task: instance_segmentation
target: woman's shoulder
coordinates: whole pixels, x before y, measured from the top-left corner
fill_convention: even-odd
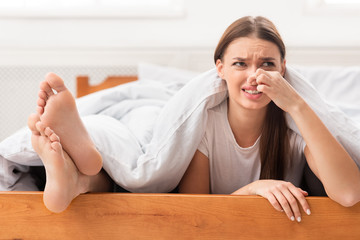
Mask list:
[[[227,104],[228,100],[226,99],[217,105],[209,109],[209,112],[218,113],[224,113],[222,114],[226,113],[227,115]]]
[[[202,138],[215,139],[227,139],[232,137],[232,132],[229,125],[227,117],[227,101],[223,101],[223,102],[207,111],[208,116],[206,125],[204,137]]]
[[[225,100],[218,105],[211,108],[207,110],[208,116],[208,125],[213,125],[224,124],[224,120],[225,122],[227,119],[227,100]]]

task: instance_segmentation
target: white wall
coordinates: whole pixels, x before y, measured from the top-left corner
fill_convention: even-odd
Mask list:
[[[0,43],[2,47],[58,48],[77,47],[85,48],[90,47],[136,47],[197,47],[202,46],[213,47],[220,35],[231,22],[244,15],[262,15],[268,17],[276,23],[283,35],[288,45],[295,46],[360,46],[360,29],[357,25],[360,19],[360,14],[343,16],[336,14],[315,16],[305,13],[303,0],[226,0],[222,1],[212,0],[185,0],[186,10],[185,16],[173,19],[122,19],[104,19],[100,20],[84,19],[72,19],[68,20],[60,19],[45,20],[41,19],[0,19],[0,26],[1,30]]]
[[[180,49],[184,48],[212,50],[215,46],[222,33],[229,24],[239,17],[246,15],[262,15],[271,19],[278,27],[289,49],[301,47],[328,47],[347,48],[351,47],[360,48],[360,29],[357,25],[360,21],[360,14],[321,14],[317,15],[306,13],[304,6],[304,0],[226,0],[222,1],[214,0],[185,0],[185,17],[173,18],[158,18],[136,19],[129,18],[109,19],[6,19],[0,19],[0,51],[4,53],[0,55],[0,64],[11,64],[58,63],[77,62],[82,65],[84,60],[81,55],[90,52],[121,52],[125,49]],[[87,63],[103,61],[101,59],[87,59]]]
[[[1,89],[0,94],[0,141],[26,122],[26,117],[32,110],[29,104],[36,98],[36,90],[42,74],[46,71],[62,71],[71,79],[65,79],[74,92],[74,68],[70,69],[64,67],[79,67],[85,71],[81,74],[90,74],[90,67],[113,67],[125,65],[134,66],[138,61],[143,61],[202,71],[212,67],[212,53],[222,33],[231,22],[244,15],[262,15],[271,19],[277,26],[288,48],[288,63],[308,65],[360,65],[360,14],[343,14],[339,13],[315,15],[304,10],[304,0],[201,0],[185,0],[185,13],[183,17],[171,18],[122,18],[94,19],[88,18],[80,19],[28,19],[0,18],[0,69],[8,74],[0,76]],[[26,90],[19,90],[20,86],[28,86]],[[31,77],[27,74],[36,71]]]

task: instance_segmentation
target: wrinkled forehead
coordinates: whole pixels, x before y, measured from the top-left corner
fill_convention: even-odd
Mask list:
[[[249,59],[250,58],[272,58],[276,59],[281,60],[280,51],[276,44],[272,42],[257,38],[253,37],[242,37],[236,39],[229,44],[224,54],[224,58],[235,58],[233,57]]]

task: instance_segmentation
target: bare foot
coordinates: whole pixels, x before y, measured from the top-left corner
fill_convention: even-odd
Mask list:
[[[32,135],[31,139],[33,147],[40,157],[45,167],[46,173],[46,183],[43,198],[45,206],[52,212],[62,212],[68,207],[72,200],[80,194],[86,192],[89,188],[90,177],[79,172],[70,157],[63,150],[59,138],[49,127],[45,128],[43,124],[39,122],[39,118],[37,114],[34,114],[29,117],[28,125],[32,132]]]
[[[70,91],[66,87],[62,79],[53,73],[49,73],[40,85],[39,97],[37,102],[38,106],[37,111],[43,124],[53,129],[60,138],[63,148],[69,155],[74,162],[81,173],[88,175],[95,175],[102,169],[102,158],[100,154],[97,150],[79,116],[76,106],[75,100]]]

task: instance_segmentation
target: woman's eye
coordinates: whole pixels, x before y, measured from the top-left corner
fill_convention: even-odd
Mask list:
[[[235,62],[233,65],[237,66],[242,67],[246,66],[245,62]]]
[[[263,65],[265,67],[273,67],[274,65],[274,63],[272,62],[264,62]]]

